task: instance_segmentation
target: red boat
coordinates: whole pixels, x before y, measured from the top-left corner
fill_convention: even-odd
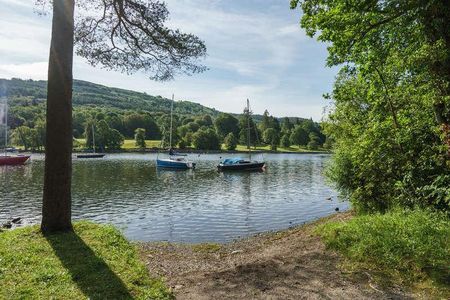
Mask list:
[[[5,165],[21,165],[25,163],[30,157],[31,156],[23,155],[19,155],[17,156],[0,156],[0,166]]]

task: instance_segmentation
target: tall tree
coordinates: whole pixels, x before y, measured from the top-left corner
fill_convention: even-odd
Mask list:
[[[446,0],[384,0],[362,1],[332,0],[291,0],[292,8],[300,5],[304,13],[301,22],[307,34],[327,43],[329,54],[327,63],[331,66],[343,65],[336,81],[332,95],[334,107],[325,125],[327,134],[335,141],[332,167],[328,171],[329,176],[359,211],[384,211],[396,206],[419,207],[430,206],[448,211],[450,206],[450,125],[450,1]]]
[[[318,35],[318,40],[330,43],[329,49],[328,65],[348,64],[355,67],[363,73],[375,73],[379,76],[381,81],[385,81],[385,67],[388,61],[395,61],[399,70],[402,69],[404,75],[412,74],[422,78],[424,83],[433,86],[435,92],[430,103],[433,107],[436,121],[443,133],[443,139],[447,147],[447,159],[450,159],[450,0],[435,0],[431,1],[413,0],[409,1],[399,0],[352,1],[340,0],[291,0],[291,8],[301,7],[304,13],[301,22],[307,33],[311,37]],[[391,115],[396,108],[388,103],[391,107]],[[387,99],[388,87],[384,86]]]
[[[169,14],[165,3],[154,0],[107,0],[77,1],[76,6],[79,11],[76,25],[74,21],[75,0],[36,0],[41,5],[51,4],[53,8],[52,35],[50,50],[48,81],[46,153],[44,188],[41,229],[46,232],[71,230],[71,184],[72,166],[71,162],[72,140],[72,89],[73,81],[72,72],[74,40],[77,46],[76,54],[86,58],[92,66],[101,65],[108,69],[130,73],[141,71],[147,72],[152,80],[170,80],[178,73],[196,73],[204,71],[205,67],[197,64],[197,59],[206,55],[206,46],[196,36],[167,28],[165,24]]]
[[[233,133],[234,137],[238,136],[239,134],[239,120],[233,116],[229,114],[225,113],[221,113],[215,120],[214,123],[216,130],[216,131],[222,139],[228,135],[229,133]]]
[[[71,203],[72,149],[72,91],[73,77],[72,73],[74,36],[74,0],[53,0],[53,9],[52,34],[50,49],[48,76],[48,85],[46,122],[46,151],[42,217],[41,228],[43,232],[55,231],[66,231],[72,229],[71,218]]]

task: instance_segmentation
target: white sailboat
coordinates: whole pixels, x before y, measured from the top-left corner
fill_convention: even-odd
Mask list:
[[[235,158],[229,158],[224,160],[217,166],[219,171],[259,171],[265,169],[265,162],[263,161],[252,160],[250,145],[250,135],[251,131],[250,124],[250,106],[248,98],[247,100],[247,105],[246,112],[248,117],[247,132],[247,141],[248,153],[249,159],[244,159],[239,157]]]
[[[189,169],[194,169],[197,164],[185,158],[186,155],[178,154],[173,151],[172,144],[173,119],[173,113],[174,95],[172,95],[171,110],[170,126],[169,141],[169,158],[159,158],[159,152],[158,154],[156,163],[158,168],[178,169],[182,170]]]
[[[96,153],[95,138],[95,134],[94,125],[92,125],[92,129],[93,143],[93,153],[83,154],[78,154],[77,157],[78,158],[84,159],[89,158],[102,158],[106,155],[102,153]]]
[[[3,124],[5,125],[5,136],[4,153],[0,158],[0,166],[3,165],[21,165],[25,163],[30,157],[29,155],[8,155],[7,151],[8,141],[8,107],[7,98],[4,98],[4,103],[0,105],[0,125]]]

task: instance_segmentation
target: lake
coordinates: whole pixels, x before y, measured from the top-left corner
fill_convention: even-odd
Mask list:
[[[73,159],[73,219],[87,219],[102,223],[111,223],[120,228],[129,239],[145,241],[208,242],[223,242],[265,231],[283,229],[334,213],[337,206],[341,211],[349,208],[349,204],[338,200],[336,192],[326,184],[323,175],[324,167],[331,156],[324,154],[265,154],[264,158],[268,165],[266,172],[246,172],[219,173],[216,169],[217,163],[224,154],[190,155],[198,164],[197,170],[181,171],[157,170],[155,164],[156,154],[108,154],[104,159],[85,160]],[[31,163],[24,166],[14,167],[0,167],[0,222],[16,216],[24,218],[26,224],[38,223],[40,219],[44,161],[42,155],[33,155]]]

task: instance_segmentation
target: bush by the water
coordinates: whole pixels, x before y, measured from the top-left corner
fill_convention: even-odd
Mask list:
[[[422,210],[407,211],[397,210],[384,214],[375,214],[358,216],[345,223],[329,223],[319,227],[318,231],[329,248],[337,250],[353,262],[360,263],[364,266],[376,269],[386,274],[398,276],[406,281],[430,278],[440,282],[449,282],[450,276],[450,220],[445,213]]]

